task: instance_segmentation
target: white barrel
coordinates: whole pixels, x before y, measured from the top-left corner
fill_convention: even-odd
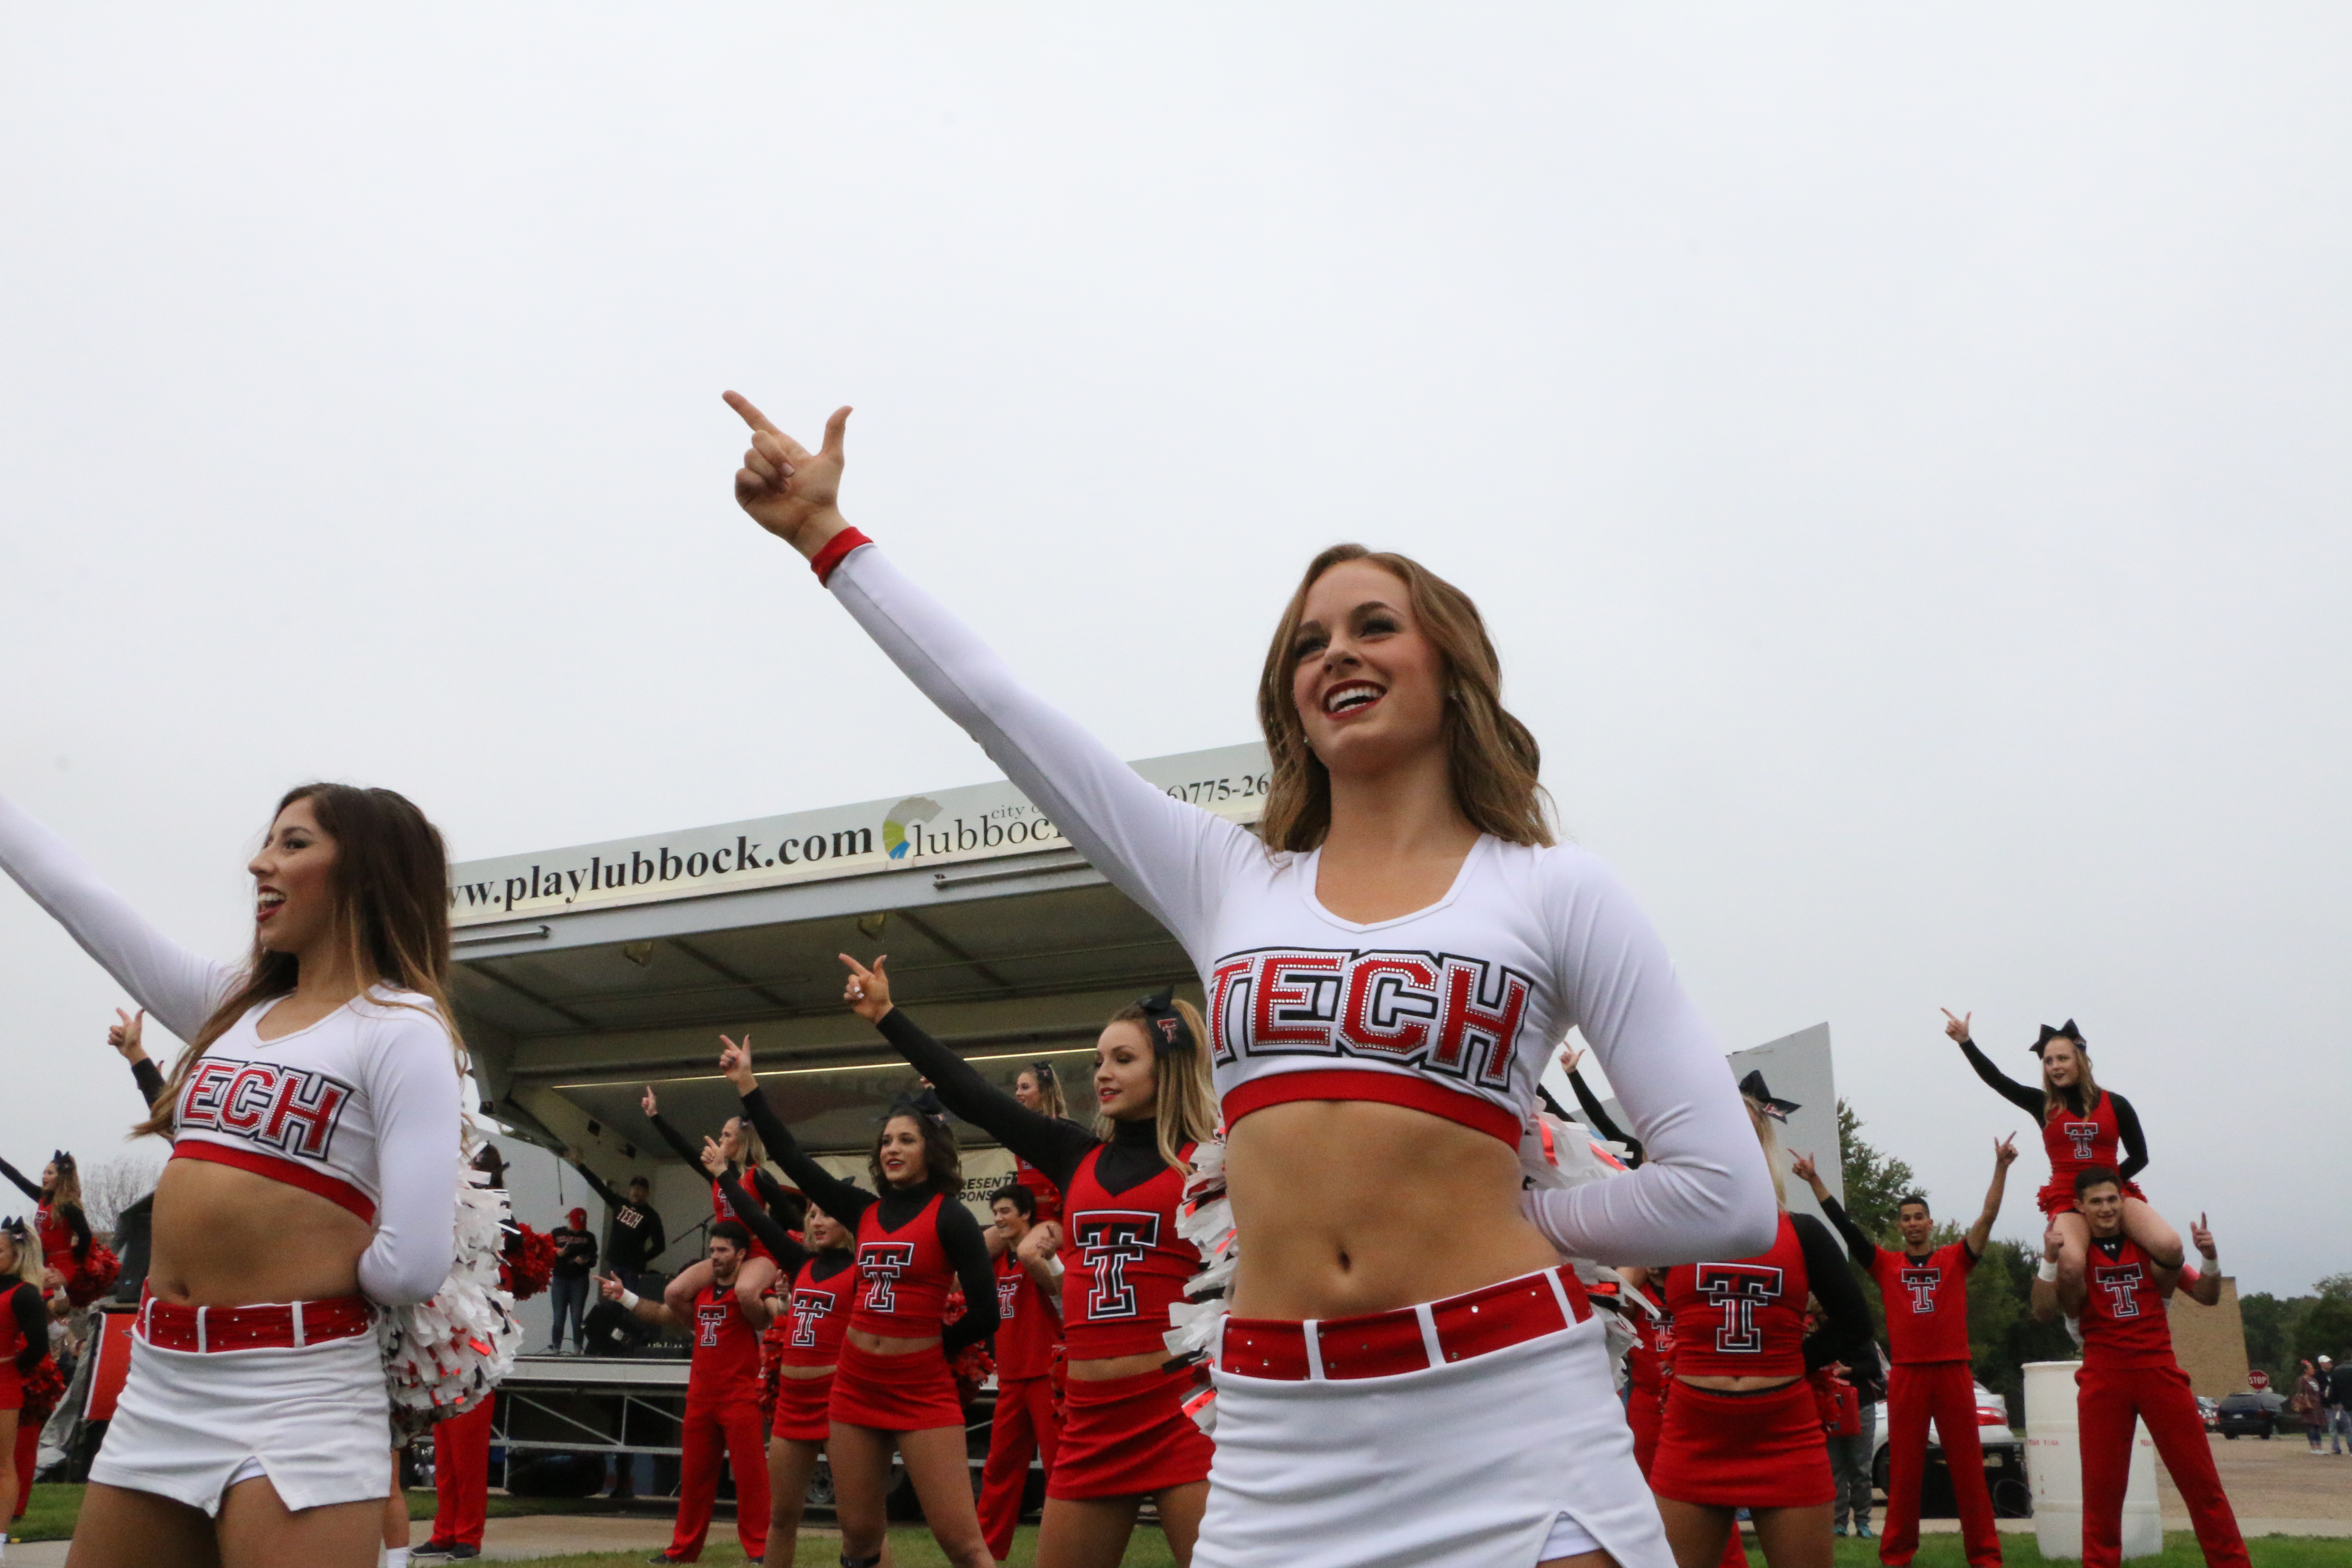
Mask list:
[[[2034,1505],[2037,1542],[2043,1558],[2082,1559],[2083,1491],[2076,1399],[2076,1361],[2026,1363],[2023,1369],[2026,1460]],[[2136,1426],[2122,1523],[2121,1552],[2126,1559],[2160,1555],[2163,1549],[2153,1444],[2143,1423]]]

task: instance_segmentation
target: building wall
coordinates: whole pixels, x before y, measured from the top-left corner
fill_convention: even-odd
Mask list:
[[[2169,1322],[2176,1355],[2198,1395],[2214,1398],[2246,1391],[2249,1363],[2238,1295],[2233,1277],[2221,1279],[2220,1300],[2212,1307],[2200,1306],[2183,1292],[2176,1292],[2168,1301]]]

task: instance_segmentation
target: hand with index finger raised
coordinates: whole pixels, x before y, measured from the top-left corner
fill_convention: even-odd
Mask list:
[[[812,558],[847,524],[837,506],[849,406],[839,407],[827,420],[823,446],[813,453],[778,427],[749,399],[730,390],[723,398],[751,430],[751,443],[734,479],[737,503],[762,527]]]

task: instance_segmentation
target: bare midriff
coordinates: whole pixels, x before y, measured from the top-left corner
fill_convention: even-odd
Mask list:
[[[1374,1101],[1297,1100],[1265,1107],[1244,1117],[1228,1133],[1225,1173],[1241,1247],[1232,1310],[1235,1316],[1275,1320],[1334,1319],[1385,1311],[1436,1300],[1558,1265],[1558,1253],[1520,1211],[1521,1172],[1517,1152],[1490,1135],[1421,1110]]]
[[[837,1371],[835,1364],[813,1367],[787,1366],[779,1369],[783,1377],[790,1380],[803,1381],[832,1375]]]
[[[358,1294],[358,1262],[373,1238],[373,1226],[326,1197],[234,1166],[191,1159],[168,1161],[155,1192],[148,1290],[158,1300],[199,1306],[230,1306],[333,1299]]]
[[[1145,1352],[1123,1356],[1070,1361],[1066,1363],[1066,1376],[1078,1381],[1105,1381],[1139,1375],[1159,1370],[1170,1359],[1163,1352]]]
[[[889,1356],[911,1354],[940,1345],[942,1338],[937,1335],[921,1337],[883,1336],[853,1328],[847,1331],[845,1337],[847,1342],[868,1353]]]
[[[1694,1387],[1716,1392],[1744,1393],[1785,1386],[1798,1381],[1797,1377],[1786,1375],[1678,1375],[1679,1380]]]

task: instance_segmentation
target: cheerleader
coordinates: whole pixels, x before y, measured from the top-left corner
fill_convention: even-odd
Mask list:
[[[1000,1322],[993,1346],[997,1388],[978,1505],[980,1522],[992,1556],[1001,1563],[1009,1556],[1025,1500],[1028,1473],[1034,1458],[1049,1478],[1055,1467],[1062,1421],[1064,1342],[1060,1295],[1064,1268],[1058,1260],[1058,1229],[1035,1220],[1036,1200],[1031,1189],[1015,1181],[1003,1184],[990,1200],[993,1223],[986,1237],[997,1270]]]
[[[44,1168],[37,1186],[26,1179],[14,1165],[0,1158],[0,1173],[37,1204],[34,1229],[38,1233],[45,1270],[34,1273],[35,1281],[47,1290],[69,1290],[89,1256],[93,1236],[80,1205],[80,1184],[74,1155],[58,1149]]]
[[[1055,1120],[1068,1120],[1066,1099],[1052,1063],[1042,1058],[1034,1061],[1016,1075],[1012,1097],[1026,1110]],[[1015,1180],[1031,1193],[1035,1203],[1033,1223],[1050,1226],[1058,1221],[1062,1196],[1057,1187],[1033,1164],[1016,1153]]]
[[[810,1482],[830,1434],[829,1403],[842,1342],[851,1315],[855,1237],[814,1203],[806,1207],[800,1241],[774,1219],[770,1209],[747,1199],[719,1142],[712,1141],[702,1162],[747,1220],[747,1227],[784,1271],[784,1301],[776,1310],[782,1337],[779,1388],[767,1451],[771,1510],[765,1556],[780,1563],[793,1563]]]
[[[2072,1018],[2057,1028],[2044,1025],[2031,1050],[2041,1059],[2042,1083],[2038,1089],[2021,1085],[2000,1070],[1971,1040],[1971,1014],[1956,1017],[1945,1008],[1946,1028],[1982,1082],[2040,1122],[2053,1175],[2035,1195],[2042,1214],[2054,1222],[2063,1247],[2059,1268],[2063,1276],[2079,1282],[2085,1265],[2090,1231],[2078,1209],[2074,1181],[2084,1169],[2106,1168],[2121,1173],[2125,1235],[2166,1268],[2179,1268],[2185,1257],[2179,1233],[2148,1205],[2133,1177],[2148,1164],[2145,1138],[2134,1107],[2122,1096],[2096,1083],[2083,1036]]]
[[[18,1516],[22,1489],[16,1456],[19,1415],[24,1405],[24,1381],[48,1353],[47,1312],[40,1289],[23,1276],[26,1268],[35,1265],[31,1235],[19,1220],[12,1218],[0,1226],[0,1295],[5,1295],[5,1309],[0,1311],[0,1456],[9,1456],[8,1462],[0,1463],[0,1552],[5,1552],[8,1525]]]
[[[714,1220],[734,1219],[751,1234],[751,1253],[738,1268],[736,1289],[739,1305],[748,1317],[760,1318],[765,1311],[761,1300],[775,1287],[780,1267],[749,1223],[748,1210],[753,1206],[771,1211],[786,1191],[760,1167],[766,1157],[757,1136],[740,1118],[729,1118],[717,1141],[730,1163],[740,1163],[751,1175],[748,1191],[739,1184],[740,1203],[730,1205],[715,1180],[711,1187]],[[690,1265],[665,1288],[665,1305],[682,1319],[691,1318],[695,1300],[710,1283],[711,1263],[705,1258]],[[640,1108],[657,1133],[689,1167],[701,1163],[702,1154],[658,1113],[656,1093],[649,1084],[643,1089]]]
[[[1164,991],[1119,1010],[1097,1042],[1097,1131],[1024,1108],[893,1005],[884,960],[869,969],[843,954],[851,973],[845,1000],[936,1087],[944,1104],[1037,1168],[1065,1196],[1064,1228],[1073,1253],[1062,1279],[1063,1328],[1067,1355],[1064,1420],[1048,1481],[1038,1549],[1043,1568],[1110,1568],[1121,1561],[1141,1503],[1153,1500],[1179,1566],[1190,1563],[1208,1496],[1213,1445],[1183,1409],[1194,1384],[1190,1367],[1167,1367],[1168,1312],[1202,1261],[1196,1247],[1177,1235],[1178,1211],[1193,1148],[1213,1131],[1213,1091],[1200,1044],[1206,1027],[1198,1012]]]
[[[847,409],[836,412],[812,454],[730,393],[754,437],[734,484],[744,510],[795,547],[864,629],[1104,875],[1182,942],[1210,998],[1206,1039],[1229,1136],[1223,1168],[1241,1245],[1217,1367],[1217,1455],[1195,1563],[1434,1568],[1613,1557],[1621,1568],[1652,1568],[1668,1556],[1655,1508],[1635,1466],[1599,1321],[1564,1258],[1683,1259],[1756,1251],[1774,1236],[1769,1178],[1723,1070],[1722,1055],[1633,899],[1594,856],[1553,842],[1531,734],[1500,705],[1498,659],[1468,596],[1405,557],[1339,545],[1311,562],[1271,641],[1257,700],[1273,767],[1257,833],[1172,797],[1021,686],[999,658],[846,522],[836,505]],[[1526,1194],[1518,1152],[1549,1042],[1579,1026],[1618,1089],[1648,1159],[1623,1178]]]
[[[956,1568],[990,1568],[992,1560],[979,1528],[969,1471],[963,1412],[950,1363],[964,1347],[987,1341],[999,1321],[992,1269],[979,1222],[955,1196],[961,1185],[957,1145],[945,1125],[903,1101],[893,1108],[880,1128],[868,1166],[880,1195],[835,1176],[802,1151],[752,1076],[748,1039],[727,1042],[719,1066],[740,1094],[743,1118],[808,1199],[851,1231],[856,1242],[855,1299],[829,1395],[830,1457],[845,1568],[871,1568],[882,1559],[893,1448],[897,1449],[940,1551]],[[948,1294],[960,1284],[967,1309],[953,1323],[944,1322]]]
[[[440,836],[409,801],[389,791],[316,784],[286,795],[248,868],[255,880],[254,948],[243,965],[213,964],[155,932],[58,839],[16,808],[0,802],[0,864],[149,1012],[188,1042],[141,1131],[175,1138],[155,1195],[147,1297],[132,1338],[129,1374],[79,1512],[72,1556],[79,1568],[231,1559],[364,1567],[375,1562],[387,1477],[389,1399],[371,1305],[413,1306],[438,1291],[453,1264],[461,1131],[461,1058],[442,997],[448,963],[448,870]]]
[[[1770,1568],[1827,1568],[1832,1559],[1832,1479],[1825,1434],[1809,1371],[1854,1357],[1872,1337],[1868,1307],[1832,1230],[1811,1216],[1787,1215],[1772,1125],[1798,1106],[1771,1097],[1759,1072],[1741,1080],[1759,1144],[1769,1163],[1781,1208],[1774,1245],[1758,1255],[1731,1261],[1668,1268],[1663,1288],[1675,1323],[1675,1362],[1651,1479],[1679,1568],[1716,1568],[1724,1559],[1738,1509],[1746,1508]],[[1821,1303],[1821,1326],[1806,1332],[1808,1294]]]

